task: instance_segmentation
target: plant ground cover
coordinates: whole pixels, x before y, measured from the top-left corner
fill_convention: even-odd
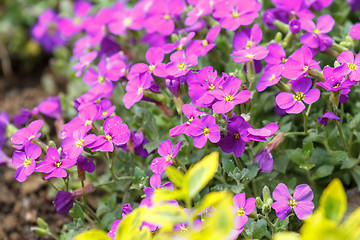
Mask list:
[[[0,232],[8,239],[24,238],[30,230],[44,238],[85,240],[93,239],[359,239],[360,211],[355,203],[360,190],[360,108],[359,101],[360,59],[358,40],[360,36],[359,5],[357,1],[324,0],[300,1],[191,0],[93,1],[6,1],[0,23],[0,57],[2,70],[0,128],[0,161],[4,172],[2,186],[5,196],[1,211],[5,220]],[[9,172],[13,173],[20,185],[9,184]],[[55,208],[41,207],[46,201]],[[15,195],[21,203],[12,203]]]

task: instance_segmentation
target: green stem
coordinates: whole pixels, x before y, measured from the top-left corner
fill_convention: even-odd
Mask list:
[[[248,88],[250,91],[254,89],[253,88],[255,81],[255,74],[254,69],[253,60],[251,60],[246,62],[247,70],[247,78],[250,84],[249,83],[249,88]]]
[[[62,190],[58,189],[48,178],[47,182],[57,191],[61,191]]]
[[[342,129],[342,125],[338,122],[340,121],[335,120],[335,123],[338,129],[339,134],[345,150],[346,152],[348,151],[348,147],[346,142],[345,139],[344,134]]]
[[[241,163],[240,159],[237,157],[236,157],[234,153],[233,154],[235,161],[236,164],[239,169],[242,170],[243,169],[243,165]]]
[[[99,218],[91,208],[86,205],[82,204],[80,201],[76,200],[75,200],[85,211],[86,209],[86,211],[99,225],[101,222],[101,220]]]

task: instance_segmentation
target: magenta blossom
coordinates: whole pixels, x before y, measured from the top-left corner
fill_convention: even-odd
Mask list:
[[[235,33],[233,40],[233,46],[235,50],[239,50],[247,48],[250,48],[261,42],[262,36],[262,32],[258,24],[253,24],[255,25],[251,28],[245,28],[241,31],[237,33]]]
[[[255,46],[248,48],[235,51],[234,51],[229,55],[234,57],[234,62],[238,63],[241,62],[245,62],[253,60],[261,60],[265,58],[268,54],[269,52],[270,51],[261,46]]]
[[[233,201],[234,206],[232,211],[236,214],[234,224],[234,228],[238,230],[242,230],[245,224],[247,223],[248,219],[247,215],[249,215],[255,208],[255,198],[250,198],[246,199],[246,197],[245,193],[239,193],[234,196]]]
[[[20,150],[22,149],[34,139],[38,138],[41,136],[41,132],[40,134],[39,131],[43,124],[43,120],[36,120],[32,122],[28,125],[29,126],[18,130],[12,137],[11,140],[13,143],[13,147],[16,149]]]
[[[318,121],[318,122],[324,126],[326,126],[329,120],[335,120],[342,121],[342,119],[341,119],[332,112],[330,111],[325,111],[324,115],[316,120]]]
[[[241,25],[248,25],[252,23],[255,18],[259,15],[258,13],[261,8],[261,4],[258,1],[254,0],[247,1],[243,0],[230,0],[225,2],[221,1],[214,5],[214,12],[213,14],[214,18],[220,19],[220,26],[231,31],[235,30]]]
[[[220,32],[221,29],[220,26],[216,26],[211,29],[210,29],[205,38],[206,39],[200,40],[194,40],[189,43],[186,50],[189,55],[193,54],[199,57],[200,56],[206,56],[207,53],[217,45],[214,42],[215,39]]]
[[[12,158],[12,165],[19,168],[15,171],[15,179],[20,182],[24,182],[27,178],[30,175],[34,172],[36,165],[35,160],[38,159],[41,154],[41,148],[35,144],[34,143],[30,143],[25,146],[25,147],[24,151],[14,151]]]
[[[145,192],[147,198],[151,198],[156,190],[157,189],[161,188],[165,188],[171,190],[173,189],[173,186],[171,182],[168,182],[162,185],[161,184],[161,174],[155,174],[150,177],[150,186],[152,187],[148,187],[144,188],[144,192]]]
[[[211,115],[205,115],[201,120],[196,118],[191,125],[188,131],[191,137],[194,137],[193,144],[196,148],[202,148],[206,145],[207,139],[214,143],[217,143],[220,139],[220,129],[218,125],[216,123],[215,118]]]
[[[96,140],[96,138],[95,134],[93,134],[87,135],[87,133],[86,128],[82,127],[84,128],[80,128],[73,131],[73,136],[71,137],[67,137],[63,140],[62,145],[62,149],[65,154],[70,158],[76,158],[80,156],[83,151],[85,146],[87,146],[92,143]]]
[[[129,81],[126,87],[126,92],[123,98],[123,102],[124,102],[126,108],[129,109],[137,102],[138,102],[143,98],[144,94],[144,90],[149,89],[151,86],[151,79],[148,78],[146,74],[139,74],[139,76]]]
[[[273,197],[276,202],[272,203],[272,208],[274,208],[276,212],[277,217],[281,219],[285,219],[292,210],[293,209],[296,215],[300,220],[304,220],[309,217],[313,213],[314,205],[312,201],[314,196],[313,192],[309,186],[305,184],[302,184],[295,187],[293,198],[289,193],[289,191],[286,185],[282,183],[279,183],[273,192]]]
[[[66,177],[68,172],[64,169],[74,166],[76,163],[76,158],[74,159],[68,158],[61,160],[60,161],[60,156],[56,148],[52,147],[49,147],[46,154],[44,161],[41,162],[37,165],[36,170],[38,172],[43,172],[48,174],[45,177],[45,179],[48,179],[52,177]]]
[[[182,142],[178,142],[174,148],[170,140],[169,139],[159,144],[158,152],[161,157],[158,157],[153,160],[150,165],[150,169],[155,173],[157,174],[161,174],[165,171],[166,167],[172,164],[178,153],[180,149]]]
[[[262,141],[266,141],[266,137],[269,137],[273,135],[279,128],[279,126],[275,123],[270,123],[260,129],[255,129],[251,127],[247,128],[242,131],[241,132],[241,137],[244,141],[249,142],[253,141],[257,141],[261,142]]]
[[[114,151],[114,145],[112,144],[118,145],[126,143],[129,141],[131,133],[130,132],[127,125],[123,123],[122,122],[121,118],[118,116],[113,116],[107,119],[106,119],[103,125],[104,135],[101,135],[97,137],[96,141],[88,145],[92,152],[97,151],[105,151],[110,152]]]
[[[292,82],[292,87],[295,93],[295,94],[290,93],[286,92],[279,93],[276,97],[276,102],[280,108],[286,110],[287,113],[291,113],[296,114],[302,112],[305,108],[303,101],[308,104],[312,104],[318,100],[320,96],[320,90],[315,88],[311,89],[312,83],[311,79],[307,77],[303,77],[296,80]]]
[[[305,45],[303,45],[300,49],[296,50],[288,59],[285,64],[285,66],[284,70],[282,74],[285,78],[292,79],[296,79],[307,74],[310,68],[314,68],[318,70],[321,70],[319,66],[319,63],[313,60],[313,55],[311,50]]]
[[[325,51],[326,48],[331,46],[333,41],[332,38],[324,34],[331,31],[335,23],[334,19],[329,15],[326,14],[319,17],[315,26],[312,20],[308,19],[303,19],[301,22],[301,28],[307,31],[309,33],[305,33],[301,36],[300,41],[304,44],[305,44],[309,47],[315,49],[319,48],[320,51]]]
[[[353,81],[360,81],[360,54],[357,54],[354,59],[354,55],[352,51],[344,51],[337,57],[337,61],[343,65],[336,67],[333,71],[335,75],[340,76],[344,76],[349,75],[349,79]]]
[[[335,74],[334,73],[334,69],[328,66],[324,66],[326,67],[323,70],[323,74],[325,81],[326,82],[317,82],[316,85],[320,86],[329,91],[333,92],[337,92],[346,89],[348,89],[353,85],[357,83],[356,81],[352,81],[349,79],[345,79],[344,76],[339,76]]]
[[[254,158],[254,162],[259,162],[259,168],[261,172],[269,172],[272,170],[273,166],[273,158],[270,149],[267,147],[263,148],[265,149],[260,150],[256,156]]]
[[[166,65],[166,68],[167,74],[176,77],[184,76],[188,71],[188,67],[197,65],[198,64],[198,60],[196,56],[192,55],[186,56],[184,51],[183,50],[179,50],[179,51],[173,53],[170,57],[171,62]]]
[[[213,104],[212,107],[215,113],[226,113],[232,110],[235,106],[239,104],[244,103],[250,99],[251,94],[249,91],[245,90],[238,92],[241,86],[242,80],[234,77],[232,76],[228,76],[225,81],[225,82],[222,86],[222,90],[215,90],[211,93],[218,101]]]
[[[195,106],[188,104],[184,104],[182,108],[182,110],[185,116],[188,117],[189,120],[186,122],[171,129],[170,128],[169,135],[169,136],[174,137],[186,133],[184,134],[189,135],[189,132],[188,134],[187,130],[191,124],[194,119],[202,114],[205,114],[205,112],[199,111]]]

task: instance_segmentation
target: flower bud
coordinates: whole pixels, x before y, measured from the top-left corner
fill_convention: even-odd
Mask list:
[[[48,231],[42,228],[36,227],[31,227],[31,228],[30,230],[38,235],[47,235],[48,233]]]
[[[267,204],[263,204],[262,210],[263,214],[266,214],[270,212],[271,211],[271,207]]]
[[[277,32],[274,39],[276,41],[274,42],[280,43],[282,40],[283,36],[281,32]]]
[[[46,229],[48,228],[48,225],[42,218],[38,217],[37,219],[37,223],[41,228]]]
[[[262,191],[263,197],[264,202],[266,203],[269,198],[271,198],[271,195],[269,187],[265,185]]]
[[[256,211],[252,211],[248,216],[250,218],[257,219],[258,218],[257,215]]]
[[[289,24],[289,29],[291,33],[295,34],[299,33],[301,29],[301,25],[299,20],[295,19],[294,19],[290,21]]]
[[[260,197],[256,197],[256,204],[257,208],[262,208],[263,204],[263,202]]]

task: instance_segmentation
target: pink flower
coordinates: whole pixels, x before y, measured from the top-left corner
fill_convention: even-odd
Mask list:
[[[255,208],[255,198],[250,198],[246,199],[246,197],[245,193],[239,193],[234,196],[233,200],[234,208],[233,206],[233,211],[236,215],[234,223],[234,229],[243,231],[242,230],[245,224],[247,223],[248,219],[247,215],[249,215]]]
[[[25,147],[24,151],[14,151],[12,158],[12,165],[19,168],[15,171],[15,179],[20,182],[24,182],[27,178],[30,175],[34,172],[36,165],[35,160],[38,159],[41,154],[41,148],[35,144],[34,143],[30,143],[25,146]]]

